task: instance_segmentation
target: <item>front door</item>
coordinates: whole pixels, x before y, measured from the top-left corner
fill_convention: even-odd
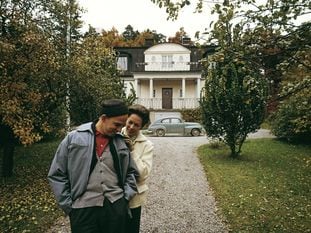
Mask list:
[[[172,88],[162,88],[162,109],[172,109]]]

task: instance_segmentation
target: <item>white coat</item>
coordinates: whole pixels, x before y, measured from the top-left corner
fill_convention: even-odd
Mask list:
[[[154,147],[153,143],[144,136],[140,131],[138,135],[134,141],[133,144],[134,149],[131,153],[131,156],[135,163],[138,171],[139,175],[138,179],[136,180],[137,184],[137,194],[130,200],[129,205],[130,208],[136,208],[141,206],[145,204],[146,200],[148,187],[147,182],[148,178],[149,178],[152,166],[153,155],[153,151]]]

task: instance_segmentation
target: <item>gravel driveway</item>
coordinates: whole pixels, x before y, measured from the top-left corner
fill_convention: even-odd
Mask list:
[[[204,135],[200,137],[148,137],[155,145],[153,168],[149,183],[149,192],[146,206],[143,207],[142,216],[141,233],[205,233],[213,232],[217,233],[226,232],[224,225],[215,213],[216,209],[215,202],[208,185],[203,170],[195,153],[197,146],[207,143],[207,139]],[[68,219],[60,218],[54,226],[47,233],[70,233]]]
[[[149,138],[155,145],[153,170],[149,182],[149,192],[146,206],[143,208],[141,230],[142,233],[192,233],[227,232],[221,220],[216,214],[215,200],[206,181],[205,175],[196,154],[197,146],[207,143],[207,139],[204,135],[200,137],[151,137]]]
[[[216,210],[215,201],[206,179],[205,175],[196,154],[197,147],[208,142],[205,136],[199,137],[148,137],[155,145],[153,169],[149,182],[149,192],[146,206],[143,207],[142,216],[141,233],[217,233],[228,232],[221,218],[216,215]],[[68,219],[61,217],[47,233],[70,233]],[[249,135],[249,138],[268,137],[274,137],[269,131],[259,130],[257,133]]]

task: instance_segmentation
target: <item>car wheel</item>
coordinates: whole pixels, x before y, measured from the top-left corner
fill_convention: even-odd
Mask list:
[[[156,133],[158,137],[163,137],[165,135],[165,131],[163,129],[160,129],[156,130]]]
[[[200,131],[199,129],[192,129],[191,131],[191,135],[194,136],[199,136],[201,132]]]

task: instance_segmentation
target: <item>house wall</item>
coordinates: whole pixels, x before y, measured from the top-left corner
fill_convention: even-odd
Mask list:
[[[146,64],[145,67],[145,71],[190,71],[190,55],[191,51],[181,45],[168,43],[156,45],[150,48],[145,51],[145,60]],[[163,56],[172,56],[170,61],[163,62]]]
[[[182,88],[182,81],[180,80],[154,80],[153,83],[153,89],[155,90],[155,94],[154,98],[162,98],[162,88],[172,88],[173,90],[173,98],[180,98],[180,91]],[[192,80],[187,80],[186,83],[186,88],[185,97],[188,98],[196,98],[196,83]],[[140,97],[143,98],[149,98],[149,81],[147,80],[142,80],[140,83]]]
[[[155,94],[154,98],[162,98],[162,88],[172,88],[173,90],[173,98],[180,98],[180,91],[182,88],[182,81],[180,80],[154,80],[153,83],[153,89],[155,90]],[[148,98],[150,97],[149,88],[149,80],[141,80],[139,86],[138,84],[138,89],[135,94],[141,98]],[[197,98],[196,94],[197,92],[197,85],[195,80],[186,80],[186,84],[185,85],[186,87],[185,98]],[[135,89],[135,85],[134,81],[124,81],[125,90],[126,96],[129,96],[132,87],[130,83],[132,83],[132,84]],[[201,90],[204,86],[204,80],[200,80],[200,88]]]
[[[206,48],[198,48],[194,46],[183,46],[179,44],[171,43],[162,43],[150,47],[132,48],[118,48],[119,56],[128,58],[127,70],[122,70],[121,76],[125,84],[125,90],[127,97],[131,92],[131,87],[136,91],[137,103],[142,104],[151,109],[162,112],[169,110],[169,114],[175,110],[181,109],[194,108],[198,106],[198,99],[201,91],[204,86],[204,80],[202,77],[202,68],[201,59],[206,57],[213,50]],[[167,104],[168,96],[162,101],[162,88],[172,88],[173,92],[172,99],[172,109]],[[155,96],[153,96],[153,90],[155,90]],[[152,91],[149,90],[151,85]]]

